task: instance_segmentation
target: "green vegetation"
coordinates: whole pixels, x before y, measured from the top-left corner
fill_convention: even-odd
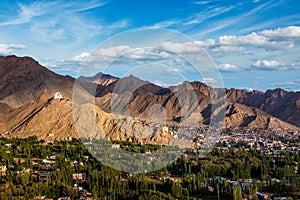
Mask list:
[[[124,151],[139,153],[144,153],[148,151],[153,152],[158,150],[162,148],[162,146],[161,145],[147,144],[142,145],[138,143],[138,144],[130,142],[125,141],[125,142],[116,141],[112,142],[115,144],[119,144],[121,149],[126,150]]]
[[[52,144],[48,144],[35,138],[21,139],[12,139],[0,138],[0,163],[1,167],[0,178],[0,199],[32,199],[38,196],[45,196],[49,198],[70,197],[78,200],[81,196],[91,196],[95,199],[208,199],[241,199],[246,196],[252,199],[257,199],[256,192],[267,192],[276,195],[283,195],[296,198],[300,191],[300,180],[299,173],[295,171],[300,159],[298,153],[285,152],[279,155],[268,155],[255,150],[245,151],[243,147],[226,151],[215,149],[204,158],[200,158],[192,152],[188,152],[172,164],[157,171],[140,174],[131,174],[118,171],[103,165],[91,155],[80,141],[75,140],[67,142],[56,142]],[[126,142],[118,142],[123,149],[135,152],[154,151],[162,147],[154,145],[136,145]],[[74,178],[74,174],[85,174],[85,178]],[[252,179],[246,183],[244,179]]]

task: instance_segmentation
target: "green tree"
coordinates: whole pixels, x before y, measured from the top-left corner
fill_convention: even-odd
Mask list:
[[[232,189],[233,191],[233,200],[242,200],[242,190],[240,186],[241,185],[234,185]]]

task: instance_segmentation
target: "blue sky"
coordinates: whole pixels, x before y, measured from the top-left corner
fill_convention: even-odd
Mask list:
[[[243,1],[235,0],[163,0],[146,0],[118,0],[66,1],[62,0],[46,1],[12,1],[1,1],[0,8],[0,54],[5,55],[31,56],[50,69],[58,73],[76,76],[80,65],[101,42],[114,35],[135,28],[149,28],[154,29],[165,28],[177,31],[191,38],[195,42],[187,42],[180,45],[173,43],[168,45],[168,50],[177,52],[179,47],[182,52],[200,48],[205,48],[221,73],[225,87],[246,88],[261,90],[280,87],[290,90],[300,90],[300,2],[296,0],[247,0]],[[101,48],[102,57],[111,56],[129,49],[133,50],[131,45],[127,43],[125,48],[121,48],[123,44],[119,43],[114,47]],[[202,77],[200,80],[212,85],[215,80],[211,77]],[[187,73],[185,78],[189,80],[198,80],[199,78]],[[158,74],[152,79],[148,76],[149,81],[163,81]],[[143,54],[143,60],[147,60],[149,54]],[[175,69],[180,68],[173,63]]]

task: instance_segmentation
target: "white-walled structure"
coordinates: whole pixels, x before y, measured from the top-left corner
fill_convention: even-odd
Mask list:
[[[62,99],[63,97],[60,92],[56,92],[58,93],[55,93],[54,98],[55,99]]]

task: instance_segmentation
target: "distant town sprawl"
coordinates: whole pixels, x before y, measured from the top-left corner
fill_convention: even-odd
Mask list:
[[[270,199],[285,198],[296,199],[300,197],[299,149],[300,137],[291,133],[281,134],[255,132],[248,130],[233,130],[227,129],[218,137],[216,146],[205,157],[199,157],[198,153],[201,149],[201,141],[205,134],[199,130],[194,139],[195,146],[185,150],[184,154],[167,166],[155,171],[135,174],[128,172],[122,172],[106,166],[95,159],[80,141],[70,138],[66,141],[48,141],[38,140],[34,137],[23,139],[0,138],[0,198],[5,200],[8,196],[18,199],[100,199],[108,198],[121,199],[142,199],[149,198],[174,199],[195,198],[210,199]],[[151,156],[157,150],[164,147],[162,145],[146,144],[141,144],[130,142],[114,141],[111,145],[111,150],[120,149],[137,153],[145,153]],[[175,130],[170,129],[173,135],[177,134]]]

